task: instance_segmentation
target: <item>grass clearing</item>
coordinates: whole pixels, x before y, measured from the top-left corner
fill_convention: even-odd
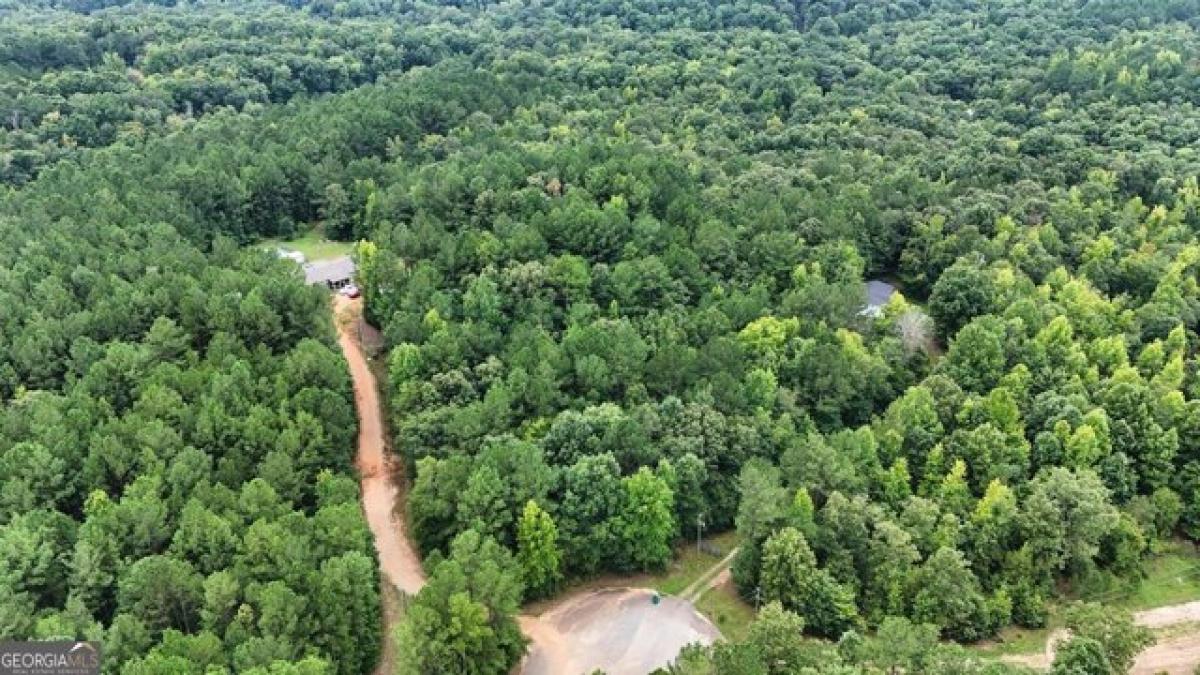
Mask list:
[[[754,608],[740,598],[731,580],[710,590],[702,595],[696,604],[697,610],[705,616],[719,629],[727,641],[742,641],[747,635],[755,614]]]
[[[1148,609],[1165,605],[1189,602],[1200,598],[1200,555],[1196,552],[1195,545],[1185,542],[1171,542],[1170,547],[1146,563],[1146,579],[1124,598],[1112,603],[1130,610]]]
[[[649,585],[662,594],[677,595],[719,563],[721,559],[737,546],[738,538],[736,531],[729,531],[705,539],[706,542],[722,550],[722,555],[718,557],[697,550],[694,542],[677,548],[675,558],[664,572],[649,575]]]
[[[259,245],[266,248],[281,248],[298,251],[306,256],[309,261],[329,259],[351,254],[355,243],[326,240],[319,228],[315,228],[289,240],[271,239],[262,241]]]
[[[1011,626],[1002,630],[996,639],[973,645],[974,649],[997,656],[1036,653],[1043,650],[1051,632],[1063,625],[1062,610],[1066,603],[1075,600],[1099,602],[1133,612],[1200,600],[1200,553],[1194,544],[1182,541],[1172,541],[1161,545],[1159,551],[1144,563],[1145,578],[1135,583],[1124,580],[1113,580],[1114,588],[1084,591],[1072,589],[1068,592],[1063,603],[1050,605],[1047,627],[1039,629],[1028,629]],[[1196,624],[1185,624],[1194,628]]]
[[[578,593],[609,588],[651,588],[663,594],[677,595],[710,570],[739,543],[737,533],[733,530],[709,537],[705,537],[704,541],[717,547],[723,552],[720,557],[697,551],[694,539],[689,543],[680,543],[675,550],[675,557],[665,570],[659,572],[623,574],[608,573],[593,577],[570,580],[551,597],[527,603],[523,610],[526,614],[538,615],[552,607],[564,598]]]
[[[1109,591],[1083,595],[1083,599],[1100,602],[1135,611],[1188,602],[1200,599],[1200,554],[1193,543],[1174,541],[1164,545],[1161,552],[1148,560],[1144,565],[1147,576],[1136,585],[1119,587]]]
[[[1017,626],[1009,626],[1002,630],[996,638],[969,646],[971,648],[988,655],[1000,656],[1039,653],[1043,651],[1051,633],[1061,626],[1062,618],[1053,608],[1046,627],[1037,629],[1022,628]]]

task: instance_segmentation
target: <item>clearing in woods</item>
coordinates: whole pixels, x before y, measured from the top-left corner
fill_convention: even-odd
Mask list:
[[[1161,552],[1146,561],[1146,577],[1137,585],[1099,594],[1083,594],[1081,599],[1102,602],[1132,611],[1136,622],[1155,631],[1158,642],[1140,655],[1131,672],[1137,675],[1149,675],[1164,672],[1174,675],[1190,675],[1200,661],[1200,609],[1200,555],[1191,543],[1176,541],[1166,545]],[[1007,643],[994,643],[986,649],[997,651],[1003,660],[1041,669],[1049,668],[1055,652],[1055,644],[1067,635],[1061,626],[1061,618],[1052,614],[1049,628],[1038,630],[1009,630]]]

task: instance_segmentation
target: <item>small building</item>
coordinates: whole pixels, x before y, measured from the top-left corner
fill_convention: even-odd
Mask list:
[[[896,288],[893,285],[881,280],[869,280],[866,284],[866,303],[864,307],[860,312],[860,315],[867,316],[874,318],[880,316],[884,307],[896,292]]]
[[[353,260],[350,256],[343,256],[329,260],[317,261],[303,265],[306,283],[311,285],[324,284],[329,288],[336,290],[351,284],[356,270]]]
[[[276,248],[276,255],[282,259],[289,259],[298,264],[299,265],[304,265],[307,261],[305,256],[302,252],[281,248]]]

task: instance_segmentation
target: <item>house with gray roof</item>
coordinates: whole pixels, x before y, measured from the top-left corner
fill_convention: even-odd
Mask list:
[[[339,289],[352,283],[356,269],[351,256],[342,256],[331,260],[316,261],[303,265],[306,283],[312,285],[323,284],[332,289]]]
[[[305,255],[298,251],[282,248],[276,248],[276,255],[280,258],[289,259],[299,265],[304,265],[307,261]]]
[[[893,285],[881,280],[870,280],[866,282],[866,303],[859,315],[873,317],[881,316],[883,308],[896,292],[896,288]]]

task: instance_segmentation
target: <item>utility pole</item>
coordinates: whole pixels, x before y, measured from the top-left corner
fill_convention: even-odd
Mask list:
[[[702,532],[704,525],[704,517],[702,513],[697,513],[697,553],[699,554],[701,551],[701,540]]]

